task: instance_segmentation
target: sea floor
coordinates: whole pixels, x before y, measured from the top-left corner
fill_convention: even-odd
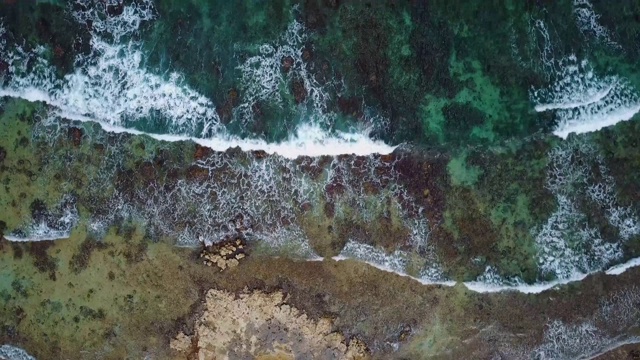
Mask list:
[[[579,0],[547,1],[467,1],[459,7],[446,2],[354,2],[331,0],[218,1],[128,0],[28,1],[0,0],[0,359],[63,359],[604,359],[640,359],[640,148],[639,3]]]
[[[181,334],[193,336],[198,326],[208,326],[201,318],[206,310],[218,307],[232,309],[229,303],[257,293],[279,294],[282,298],[269,306],[297,309],[286,317],[291,323],[271,324],[289,330],[301,315],[309,322],[328,321],[326,333],[337,332],[344,346],[353,341],[361,342],[366,350],[351,358],[487,358],[498,354],[532,354],[550,341],[543,337],[551,319],[561,320],[568,327],[595,320],[603,299],[627,292],[640,296],[636,283],[639,270],[632,269],[619,276],[593,275],[580,282],[533,295],[511,292],[484,294],[471,292],[460,284],[453,287],[429,285],[354,261],[299,261],[249,254],[235,266],[224,270],[204,264],[198,250],[181,248],[162,243],[150,243],[140,246],[140,239],[109,235],[98,245],[87,246],[84,232],[75,231],[69,239],[23,244],[2,242],[1,258],[3,342],[21,347],[40,359],[69,358],[119,359],[123,358],[186,359],[203,350],[195,345],[186,352],[176,351],[169,346]],[[264,309],[259,301],[252,301],[234,321],[245,322],[242,330],[227,336],[236,340],[212,348],[220,354],[230,356],[261,331],[256,317],[244,317],[247,311],[254,311],[272,322],[284,319]],[[271,355],[281,358],[304,358],[312,349],[287,347],[288,338]],[[611,350],[608,358],[632,357],[639,350],[636,345]],[[576,351],[580,340],[568,334],[565,342],[578,341],[576,345],[556,343],[556,357],[564,351]],[[212,290],[228,294],[205,303],[206,294]],[[268,359],[269,350],[250,354]],[[594,347],[592,356],[608,352]],[[47,269],[43,263],[56,263],[55,270]],[[634,336],[632,332],[623,334],[625,339]],[[274,336],[271,345],[280,344]]]

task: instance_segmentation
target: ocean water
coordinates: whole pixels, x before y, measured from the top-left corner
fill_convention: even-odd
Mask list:
[[[0,95],[5,103],[19,99],[44,105],[35,126],[37,142],[55,144],[70,126],[81,127],[96,143],[119,134],[122,143],[135,139],[161,150],[168,143],[195,143],[214,151],[184,164],[202,172],[202,182],[179,181],[175,187],[142,187],[132,196],[116,189],[107,193],[93,212],[79,214],[72,192],[60,196],[58,209],[9,229],[4,237],[11,241],[34,241],[64,238],[80,224],[100,233],[121,218],[132,218],[182,247],[213,243],[239,232],[270,248],[310,260],[325,257],[358,260],[429,283],[453,284],[463,281],[470,290],[538,292],[601,271],[614,275],[639,263],[631,247],[640,239],[640,220],[634,200],[620,197],[598,134],[636,120],[640,105],[636,48],[630,27],[616,33],[614,11],[601,15],[599,10],[610,5],[579,0],[543,5],[539,2],[506,3],[492,21],[502,21],[500,30],[486,30],[489,10],[480,1],[457,13],[440,5],[328,5],[318,7],[287,1],[268,3],[138,1],[6,2],[0,8]],[[537,141],[548,145],[538,156],[544,164],[543,182],[531,186],[551,199],[553,209],[520,232],[533,270],[507,270],[508,250],[498,260],[493,253],[470,252],[469,261],[452,270],[446,251],[438,247],[438,227],[450,228],[445,214],[435,223],[430,207],[405,179],[404,161],[428,154],[452,158],[465,151],[501,154]],[[112,145],[88,182],[94,190],[111,187],[128,160],[127,146]],[[368,234],[330,232],[339,249],[323,253],[307,224],[339,222]],[[473,187],[487,170],[461,159],[464,176],[458,181],[453,169],[440,180],[453,183],[444,191]],[[50,169],[65,168],[56,162],[56,151],[51,150]],[[585,205],[600,209],[601,219],[595,220]],[[387,232],[375,224],[380,218],[389,219]],[[317,167],[320,175],[310,175],[308,167]],[[367,236],[395,241],[366,241]],[[603,234],[601,223],[615,234]],[[314,210],[304,216],[305,203]],[[475,270],[459,275],[466,266]],[[228,150],[239,147],[240,155]]]

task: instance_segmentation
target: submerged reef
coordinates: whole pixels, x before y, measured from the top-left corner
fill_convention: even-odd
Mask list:
[[[609,116],[617,120],[631,118],[639,106],[635,90],[640,84],[632,65],[639,59],[635,45],[639,27],[635,19],[636,5],[583,0],[506,2],[487,4],[477,0],[454,9],[445,2],[422,2],[278,1],[265,3],[213,1],[181,3],[169,1],[136,0],[120,2],[79,1],[68,4],[60,3],[9,2],[1,8],[3,47],[13,55],[2,60],[3,80],[14,93],[31,84],[23,73],[35,70],[16,67],[15,62],[25,55],[43,71],[45,63],[52,68],[36,80],[41,90],[57,92],[46,84],[53,78],[70,75],[59,87],[69,88],[51,99],[82,114],[158,132],[186,131],[193,135],[214,133],[222,127],[242,137],[258,137],[273,141],[284,141],[296,127],[308,120],[334,129],[367,128],[374,137],[394,144],[409,142],[430,148],[493,145],[555,129],[567,135],[577,122]],[[611,82],[617,86],[601,100],[583,108],[571,100],[586,99]],[[147,118],[137,123],[122,116],[142,114]],[[101,98],[90,107],[78,98]],[[71,76],[76,68],[84,71]],[[20,51],[11,48],[20,43]]]
[[[166,242],[183,246],[222,246],[224,240],[251,243],[259,253],[284,254],[300,258],[331,257],[358,258],[427,281],[470,281],[490,271],[504,278],[525,282],[560,279],[605,269],[618,262],[637,256],[640,223],[636,214],[637,194],[631,168],[619,169],[620,163],[634,163],[633,152],[614,152],[599,143],[613,131],[626,134],[618,140],[631,139],[638,133],[635,123],[620,123],[616,128],[559,142],[550,136],[492,149],[453,150],[446,153],[424,153],[411,148],[399,149],[388,155],[300,157],[292,160],[258,151],[244,152],[234,148],[221,153],[187,141],[169,143],[142,136],[109,133],[91,124],[46,117],[42,106],[11,99],[4,106],[5,140],[0,145],[4,149],[2,202],[11,210],[3,220],[8,240],[48,240],[68,237],[73,228],[82,227],[97,242],[115,226],[124,237],[137,225],[145,230],[140,244],[132,244],[129,258],[134,262],[146,242]],[[84,257],[75,258],[76,268],[83,268]],[[25,117],[24,122],[12,123],[14,117]],[[95,246],[87,243],[84,247],[89,254]],[[622,191],[617,192],[617,179],[621,179]]]
[[[194,1],[142,0],[0,1],[0,359],[212,359],[526,359],[635,358],[640,350],[640,181],[638,41],[640,5],[596,0],[469,2],[455,7],[445,1]]]
[[[570,279],[574,273],[589,274],[638,255],[635,182],[628,180],[632,169],[619,167],[622,160],[634,162],[633,152],[605,151],[601,141],[612,136],[630,142],[638,128],[633,121],[596,134],[576,136],[560,144],[553,136],[489,150],[476,149],[443,153],[425,153],[406,148],[388,155],[350,156],[286,159],[276,155],[232,149],[222,153],[186,141],[167,143],[144,136],[109,133],[92,124],[47,117],[43,105],[7,99],[2,106],[3,135],[2,202],[12,216],[4,216],[5,237],[1,243],[7,287],[3,287],[6,325],[3,342],[23,345],[39,358],[51,348],[58,354],[73,354],[81,346],[98,350],[106,341],[125,352],[131,346],[145,353],[152,350],[134,344],[152,335],[153,351],[168,354],[170,342],[184,353],[208,348],[205,339],[195,340],[190,316],[199,316],[206,293],[263,291],[265,295],[284,290],[289,296],[278,304],[294,304],[311,319],[339,316],[332,324],[348,340],[337,340],[337,349],[348,349],[354,336],[370,354],[384,354],[400,346],[404,351],[422,353],[421,336],[434,336],[440,343],[428,352],[434,354],[451,348],[462,335],[454,324],[444,327],[459,334],[447,340],[441,334],[423,335],[443,326],[441,317],[413,314],[395,322],[400,329],[358,327],[359,311],[379,311],[367,298],[367,288],[389,287],[386,291],[424,291],[431,308],[446,312],[445,319],[475,313],[486,306],[530,306],[542,312],[553,293],[561,291],[566,301],[584,301],[584,290],[591,282],[631,284],[635,271],[612,280],[603,275],[593,276],[570,288],[537,295],[477,294],[459,287],[426,286],[421,284],[476,280],[488,285],[519,286],[541,281]],[[105,333],[104,340],[93,339],[93,344],[68,342],[62,332],[53,337],[52,326],[92,330],[86,334]],[[613,333],[601,325],[611,344],[634,341],[626,328]],[[547,320],[527,318],[532,336],[542,331]],[[475,342],[513,330],[503,322]],[[402,279],[402,290],[386,284],[398,276],[373,267],[411,276]],[[283,355],[319,351],[309,347],[299,350],[285,346],[277,348]],[[322,295],[325,286],[344,292],[327,306],[331,295]],[[354,288],[353,270],[372,278]],[[547,346],[533,341],[520,344],[517,351],[532,352],[533,346]],[[314,287],[316,292],[303,295],[319,275],[328,277]],[[35,325],[50,341],[35,342]],[[50,234],[59,232],[70,240],[47,240]],[[329,284],[338,273],[349,285]],[[184,293],[191,294],[169,308],[166,304]],[[545,318],[574,319],[575,313],[560,317],[546,313]],[[550,322],[549,332],[570,322]],[[609,188],[620,177],[623,192]],[[589,351],[602,351],[605,343],[597,342]],[[364,300],[354,309],[347,304],[360,298]],[[309,295],[317,308],[303,305]],[[163,325],[151,332],[139,326]],[[493,315],[485,313],[477,321],[489,321]],[[334,338],[332,329],[317,336]],[[526,303],[512,305],[515,296]],[[123,315],[137,313],[125,323]],[[215,347],[222,352],[237,347]],[[309,280],[309,271],[321,271]],[[117,340],[126,333],[129,341]],[[384,316],[370,321],[386,321]]]

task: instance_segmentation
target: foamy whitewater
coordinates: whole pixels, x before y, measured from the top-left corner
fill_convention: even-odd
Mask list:
[[[24,350],[18,347],[6,344],[0,346],[0,358],[10,360],[36,360],[36,358],[30,355]]]
[[[557,124],[553,134],[565,139],[571,132],[577,134],[596,131],[604,127],[611,126],[621,121],[630,120],[640,109],[640,100],[635,89],[626,80],[616,76],[607,76],[601,77],[597,75],[586,60],[579,61],[574,55],[560,62],[560,70],[551,86],[547,88],[532,91],[531,97],[537,112],[552,111],[556,116]]]
[[[530,97],[536,112],[550,111],[554,113],[557,123],[553,133],[564,139],[571,133],[577,134],[596,131],[623,121],[629,120],[640,111],[640,98],[636,90],[627,80],[616,75],[599,75],[592,67],[586,59],[579,60],[574,54],[561,59],[554,59],[551,53],[553,46],[545,24],[542,20],[536,20],[535,27],[543,36],[544,49],[542,53],[542,61],[544,70],[551,83],[547,88],[532,89]],[[573,0],[576,25],[587,41],[593,41],[604,44],[615,51],[620,51],[621,47],[613,39],[612,33],[598,22],[600,16],[596,14],[591,3],[587,0]]]
[[[75,205],[74,199],[67,196],[62,201],[57,210],[43,214],[32,223],[27,224],[18,230],[4,236],[6,240],[14,242],[24,242],[45,241],[65,239],[69,238],[72,230],[77,224],[79,220],[79,215]]]
[[[640,265],[640,261],[632,259],[623,264],[615,265],[623,256],[622,247],[626,241],[640,233],[640,219],[631,207],[619,206],[614,186],[615,182],[596,147],[584,137],[575,137],[564,142],[549,151],[549,161],[546,187],[556,196],[557,209],[539,229],[532,229],[538,251],[538,267],[542,276],[550,275],[557,280],[526,285],[521,279],[503,279],[493,267],[488,267],[483,275],[473,282],[465,283],[468,288],[480,292],[492,292],[506,290],[514,290],[527,293],[536,293],[553,288],[559,285],[581,280],[590,274],[601,272],[611,275],[619,274],[631,267]],[[576,204],[578,197],[587,197],[593,205],[604,210],[605,216],[610,225],[618,229],[619,237],[616,242],[608,242],[603,240],[599,230],[589,225],[586,215],[579,211]],[[600,176],[599,181],[594,172],[596,168]]]
[[[375,153],[390,153],[396,148],[368,137],[369,129],[349,133],[327,130],[326,123],[331,114],[325,114],[327,95],[308,72],[301,58],[302,46],[306,35],[300,23],[294,22],[283,36],[284,45],[276,47],[264,45],[260,55],[250,59],[240,67],[248,98],[252,101],[269,99],[277,103],[280,95],[276,90],[283,80],[280,69],[280,61],[283,56],[291,56],[295,61],[293,71],[304,80],[315,114],[308,123],[303,123],[282,143],[270,143],[261,139],[243,139],[229,134],[221,124],[213,102],[189,87],[178,73],[157,75],[144,68],[145,57],[141,50],[142,44],[129,38],[138,32],[140,25],[155,18],[155,11],[151,0],[125,7],[122,15],[115,17],[105,16],[103,7],[97,5],[85,11],[74,11],[73,16],[81,25],[91,21],[91,51],[89,55],[77,57],[75,63],[76,70],[60,79],[56,78],[54,70],[43,57],[43,46],[28,53],[18,46],[2,45],[5,49],[2,59],[9,64],[10,80],[0,87],[0,95],[47,103],[55,108],[58,114],[69,119],[96,122],[108,131],[144,134],[135,128],[138,121],[151,119],[161,125],[167,125],[169,134],[146,134],[160,140],[169,141],[190,140],[219,151],[237,147],[245,151],[260,150],[288,157],[351,154],[365,155]],[[237,114],[244,124],[251,122],[253,115],[249,113],[252,103],[240,104]]]
[[[145,68],[146,59],[140,42],[132,39],[142,24],[155,20],[156,15],[153,2],[146,0],[125,7],[122,15],[114,17],[104,15],[104,8],[97,5],[72,14],[79,24],[91,23],[91,52],[75,58],[75,71],[59,78],[44,56],[46,50],[43,46],[27,51],[15,44],[0,43],[2,60],[8,63],[10,76],[0,80],[0,95],[45,103],[51,106],[50,118],[60,123],[60,118],[99,124],[107,132],[132,134],[169,142],[191,141],[218,151],[238,147],[244,151],[261,150],[276,156],[246,165],[236,164],[227,154],[217,154],[191,164],[209,173],[205,183],[193,185],[182,181],[174,190],[148,189],[136,195],[141,204],[126,203],[122,194],[115,193],[109,200],[107,215],[90,219],[86,225],[90,231],[102,232],[117,218],[134,218],[160,234],[178,239],[178,246],[209,244],[241,228],[260,224],[264,229],[246,234],[264,242],[274,249],[295,245],[296,255],[309,260],[318,260],[302,230],[295,225],[282,226],[282,219],[293,222],[296,215],[292,204],[316,203],[325,196],[324,187],[336,181],[346,188],[342,201],[363,209],[370,205],[390,203],[411,233],[408,243],[413,250],[420,250],[424,264],[412,278],[424,284],[456,285],[445,277],[438,259],[428,241],[429,225],[416,204],[397,183],[397,174],[393,167],[372,156],[367,157],[362,168],[333,159],[322,181],[315,185],[291,160],[300,156],[389,154],[396,148],[368,136],[369,131],[385,123],[379,119],[372,120],[369,128],[351,132],[331,131],[334,114],[327,111],[331,84],[319,85],[303,60],[303,47],[308,38],[303,25],[294,20],[277,40],[259,46],[259,53],[238,64],[246,100],[235,109],[233,121],[246,127],[254,121],[253,105],[259,100],[277,104],[282,101],[279,89],[288,76],[294,76],[303,82],[308,95],[301,118],[309,118],[295,129],[285,141],[276,143],[254,138],[244,139],[229,134],[221,123],[212,100],[191,89],[179,73],[157,74]],[[615,266],[622,258],[623,243],[640,232],[640,222],[632,209],[619,206],[613,182],[597,149],[579,139],[572,139],[551,150],[547,187],[556,198],[557,208],[545,223],[531,231],[535,238],[540,274],[557,280],[526,285],[520,278],[504,279],[491,265],[474,281],[463,283],[468,289],[478,292],[514,291],[536,293],[601,272],[614,276],[640,264],[638,258]],[[544,70],[549,72],[550,86],[532,90],[530,96],[536,112],[552,111],[558,122],[553,134],[567,139],[568,134],[589,132],[630,119],[640,110],[640,98],[627,80],[615,75],[601,76],[584,60],[571,56],[559,61],[553,60],[553,47],[544,22],[536,20],[531,23],[536,34],[544,40],[541,56]],[[61,211],[32,223],[5,237],[10,241],[35,241],[65,239],[79,222],[76,207],[63,207]],[[353,259],[405,277],[411,253],[398,249],[391,252],[350,239],[335,260]],[[590,227],[577,206],[577,196],[588,196],[594,204],[606,209],[607,221],[621,233],[619,241],[612,243],[603,240],[598,229]],[[583,0],[575,0],[576,25],[583,34],[615,47],[611,33],[601,26],[591,4]],[[89,179],[89,186],[100,192],[123,160],[118,148],[108,149],[100,173]],[[154,121],[168,129],[166,134],[141,131],[138,124],[144,121]],[[166,224],[163,219],[184,220],[188,216],[195,224],[179,231]],[[366,180],[382,189],[380,194],[367,198],[363,186]],[[281,73],[281,60],[287,56],[293,62],[288,75]],[[224,170],[228,177],[223,185],[216,179],[216,174]],[[599,168],[601,180],[596,182],[592,166]],[[364,221],[374,221],[374,214],[362,213]],[[576,163],[576,157],[586,158],[590,163]],[[376,170],[391,174],[383,180]],[[214,205],[210,200],[212,193],[217,197]],[[0,22],[0,36],[5,31]]]
[[[521,280],[507,281],[498,275],[494,268],[488,267],[487,271],[475,281],[461,282],[465,287],[471,291],[479,293],[514,292],[529,294],[537,294],[549,290],[556,289],[563,285],[584,280],[587,276],[601,272],[597,271],[587,273],[574,273],[567,277],[551,281],[537,282],[533,284],[527,284]],[[364,244],[351,244],[340,256],[331,257],[335,261],[353,260],[365,263],[382,271],[389,272],[404,277],[408,277],[424,285],[432,285],[455,286],[458,282],[444,279],[436,280],[432,277],[416,277],[405,273],[401,263],[406,260],[403,254],[386,254],[383,250]],[[640,266],[640,258],[635,258],[605,270],[605,274],[614,276],[621,274],[631,268]],[[313,258],[308,261],[319,261],[323,258]],[[352,249],[357,246],[361,249]],[[359,251],[361,255],[357,256]]]

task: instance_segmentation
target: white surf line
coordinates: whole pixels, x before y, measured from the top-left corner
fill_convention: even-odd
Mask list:
[[[278,143],[269,143],[261,139],[243,139],[223,134],[210,138],[200,138],[176,134],[155,134],[127,128],[63,110],[63,104],[58,103],[46,93],[36,88],[27,88],[20,92],[6,89],[0,89],[0,97],[5,96],[24,99],[33,102],[43,102],[56,108],[56,115],[71,120],[98,123],[106,132],[121,133],[128,133],[134,135],[146,135],[157,140],[170,142],[183,141],[191,141],[214,150],[223,152],[231,148],[238,147],[244,151],[254,151],[261,150],[271,154],[277,154],[285,158],[294,159],[300,156],[316,157],[325,155],[332,156],[351,154],[359,156],[365,156],[373,154],[388,154],[394,151],[397,147],[388,145],[381,141],[372,139],[361,133],[348,133],[342,132],[328,133],[317,125],[303,124],[298,127],[296,134],[291,136],[285,141]]]
[[[604,272],[607,275],[613,276],[618,275],[624,272],[628,269],[635,267],[640,266],[640,257],[638,258],[634,258],[624,263],[613,266],[603,271],[597,271],[589,273],[576,273],[568,278],[555,280],[554,281],[531,284],[506,285],[492,284],[488,284],[475,281],[462,283],[470,290],[481,293],[487,293],[507,291],[515,291],[528,294],[536,294],[556,287],[561,285],[565,285],[570,283],[584,280],[588,276]]]
[[[434,281],[425,279],[417,278],[405,273],[397,271],[388,267],[372,262],[344,256],[335,256],[330,258],[335,261],[345,261],[349,260],[367,264],[380,270],[398,275],[404,277],[408,277],[419,282],[424,285],[435,285],[454,286],[458,283],[450,280],[438,281]]]
[[[563,110],[577,108],[585,106],[596,103],[600,101],[609,95],[615,84],[614,83],[586,99],[581,101],[567,102],[560,102],[536,105],[534,108],[536,112],[543,112],[549,110]]]
[[[630,107],[625,107],[619,108],[605,115],[601,114],[595,114],[585,115],[583,118],[565,121],[561,122],[553,134],[561,138],[566,139],[570,133],[575,133],[577,134],[597,131],[605,127],[612,126],[619,122],[631,120],[640,110],[640,104]]]
[[[633,258],[624,263],[613,266],[606,270],[605,273],[608,275],[619,275],[623,273],[627,270],[631,268],[640,266],[640,257],[636,257],[638,258]]]
[[[598,76],[587,60],[579,61],[574,54],[565,58],[553,61],[559,66],[557,70],[552,71],[556,74],[551,74],[554,79],[548,86],[532,90],[530,98],[534,104],[534,111],[539,112],[552,111],[557,121],[553,134],[564,139],[572,132],[577,134],[596,131],[623,121],[629,121],[640,109],[640,97],[635,88],[629,81],[616,75],[610,75]]]
[[[55,230],[50,227],[45,222],[30,225],[27,229],[27,234],[23,236],[10,234],[3,237],[10,242],[29,242],[48,241],[68,239],[71,235],[71,231],[74,226],[70,223],[68,223],[69,226],[64,229]],[[70,221],[76,221],[70,218]]]
[[[18,235],[15,231],[2,237],[11,242],[28,242],[49,241],[67,239],[71,236],[72,231],[78,223],[79,217],[74,202],[74,207],[64,209],[62,215],[55,221],[55,225],[52,227],[44,220],[39,222],[33,223],[21,228],[24,235]],[[51,221],[54,219],[48,219]]]
[[[584,280],[587,276],[597,274],[603,271],[599,271],[586,274],[581,273],[577,273],[568,278],[555,280],[554,281],[529,284],[508,285],[494,284],[477,281],[461,282],[468,290],[479,293],[491,293],[512,291],[527,294],[538,294],[557,287],[563,285]],[[404,277],[408,277],[424,285],[442,285],[452,287],[460,283],[452,280],[436,281],[418,278],[412,276],[375,263],[354,258],[342,256],[337,256],[330,258],[335,261],[342,261],[349,260],[364,263],[383,271],[392,273]],[[611,276],[615,276],[620,274],[631,268],[640,266],[640,258],[634,258],[622,264],[615,265],[604,271],[604,273]],[[320,258],[312,261],[320,261],[324,259]]]
[[[4,237],[7,241],[14,242],[33,242],[46,241],[65,240],[70,238],[70,233],[65,233],[67,234],[51,235],[35,236],[25,237],[21,237],[9,235],[5,235]]]
[[[636,258],[633,258],[624,263],[612,266],[604,271],[598,271],[587,273],[576,273],[568,278],[555,280],[554,281],[531,284],[506,285],[492,284],[488,284],[476,281],[463,283],[467,288],[475,292],[486,293],[506,291],[516,291],[528,294],[535,294],[540,293],[546,290],[554,288],[558,286],[584,280],[587,276],[605,272],[606,275],[614,276],[619,275],[631,268],[640,266],[640,257]]]
[[[568,284],[568,283],[580,281],[587,277],[590,274],[575,274],[568,278],[555,280],[554,281],[529,284],[523,283],[515,285],[510,285],[494,284],[477,281],[463,282],[463,285],[472,291],[480,293],[491,293],[509,291],[514,291],[527,294],[537,294],[556,287],[556,286]]]

